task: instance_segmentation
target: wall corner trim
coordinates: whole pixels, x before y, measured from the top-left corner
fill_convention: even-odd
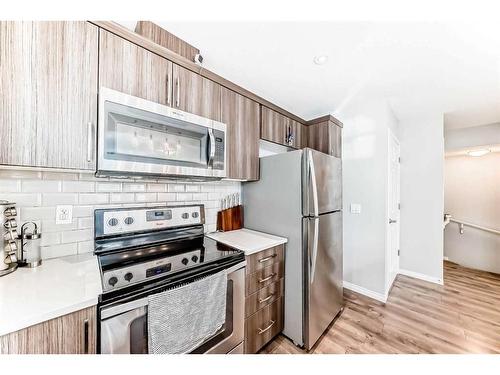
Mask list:
[[[406,276],[414,278],[433,283],[440,285],[443,285],[443,281],[442,278],[437,278],[423,274],[407,270],[401,269],[399,269],[398,273]]]
[[[343,280],[343,284],[344,288],[345,288],[358,293],[379,301],[385,303],[386,303],[388,296],[387,294],[385,295],[365,288],[348,282]]]

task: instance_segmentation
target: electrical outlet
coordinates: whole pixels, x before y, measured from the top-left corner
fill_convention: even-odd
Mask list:
[[[56,225],[65,224],[71,224],[72,222],[72,212],[73,206],[71,205],[59,205],[57,206],[56,207],[56,220],[55,218]]]

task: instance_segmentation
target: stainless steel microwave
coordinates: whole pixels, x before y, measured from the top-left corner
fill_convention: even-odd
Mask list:
[[[183,178],[205,180],[226,178],[226,125],[219,122],[106,88],[101,88],[99,94],[97,176],[132,177]]]

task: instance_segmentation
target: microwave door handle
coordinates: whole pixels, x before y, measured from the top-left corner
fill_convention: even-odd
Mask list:
[[[209,155],[208,166],[214,167],[213,166],[213,165],[215,154],[215,138],[213,133],[213,129],[208,129],[209,141],[209,150],[210,148]]]

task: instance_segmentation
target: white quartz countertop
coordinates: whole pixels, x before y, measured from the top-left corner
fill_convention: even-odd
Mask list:
[[[221,243],[245,252],[245,255],[249,255],[287,242],[287,238],[280,237],[273,235],[243,228],[245,229],[242,229],[225,232],[216,232],[208,233],[207,237],[211,238]]]
[[[82,254],[47,260],[43,261],[42,265],[36,268],[19,268],[14,272],[0,278],[0,336],[67,314],[98,304],[98,297],[102,292],[101,280],[97,258],[91,254]]]

